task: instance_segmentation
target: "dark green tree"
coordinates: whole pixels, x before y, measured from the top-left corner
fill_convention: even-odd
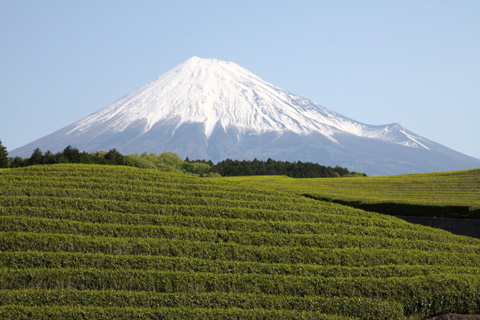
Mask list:
[[[102,164],[117,165],[124,165],[125,163],[125,159],[123,155],[118,152],[115,148],[113,148],[106,153],[103,159]]]
[[[55,155],[53,155],[51,151],[48,150],[44,153],[43,158],[43,163],[46,164],[51,164],[58,163],[57,160],[56,158],[55,160]]]
[[[80,153],[78,149],[76,148],[74,148],[70,145],[63,150],[63,156],[67,159],[69,163],[79,163],[80,161]]]
[[[8,167],[9,160],[8,157],[8,153],[6,148],[2,143],[0,139],[0,168],[4,168]]]
[[[28,159],[24,159],[18,156],[16,156],[12,161],[10,165],[10,167],[14,168],[27,166],[28,164]]]
[[[31,157],[28,160],[28,165],[32,165],[43,164],[43,161],[44,159],[42,151],[38,148],[36,148],[32,153]]]

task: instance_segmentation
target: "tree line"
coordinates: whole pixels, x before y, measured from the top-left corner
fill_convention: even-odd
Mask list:
[[[227,159],[214,164],[211,160],[191,160],[187,157],[184,161],[176,153],[166,152],[159,155],[155,153],[137,155],[124,155],[115,149],[93,153],[81,152],[76,148],[68,146],[61,152],[53,153],[49,151],[43,152],[38,148],[34,150],[29,158],[15,157],[9,159],[7,150],[0,141],[0,168],[14,168],[35,165],[40,165],[64,163],[77,163],[111,165],[120,165],[186,173],[202,176],[238,176],[261,175],[284,175],[297,178],[338,177],[364,175],[366,174],[350,171],[346,168],[325,166],[309,162],[302,162],[276,161],[270,158],[266,161],[254,159],[253,161],[243,160],[243,161]]]
[[[253,161],[244,160],[243,161],[227,159],[218,163],[212,167],[212,171],[221,175],[222,176],[239,176],[262,175],[284,175],[295,178],[307,178],[330,177],[339,177],[359,175],[365,175],[357,172],[352,172],[347,169],[337,165],[334,167],[321,165],[316,163],[299,161],[295,162],[283,161],[277,161],[270,158],[266,161],[254,159]]]

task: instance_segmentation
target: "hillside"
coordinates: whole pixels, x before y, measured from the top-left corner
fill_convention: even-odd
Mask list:
[[[446,217],[466,217],[480,220],[480,169],[471,170],[390,176],[334,179],[329,178],[315,179],[293,179],[283,176],[229,177],[225,180],[240,182],[247,186],[258,186],[299,195],[305,195],[314,198],[347,203],[353,205],[369,207],[381,211],[387,206],[403,208],[408,208],[412,215],[418,214],[422,216],[422,210],[428,213],[429,208],[436,212],[437,216],[441,216],[442,208]]]
[[[480,240],[455,235],[439,230],[413,225],[396,218],[308,198],[268,187],[248,186],[244,183],[117,166],[83,165],[49,165],[0,170],[0,318],[36,319],[40,318],[127,319],[189,318],[196,319],[380,319],[417,319],[447,311],[466,313],[480,312]]]

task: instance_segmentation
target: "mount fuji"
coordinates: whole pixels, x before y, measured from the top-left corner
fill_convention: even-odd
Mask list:
[[[69,145],[90,152],[115,148],[124,154],[160,152],[170,151],[191,159],[210,159],[216,162],[227,158],[238,159],[268,159],[298,161],[309,161],[332,166],[337,165],[372,175],[381,175],[456,170],[480,167],[480,160],[457,152],[409,131],[398,124],[380,125],[363,124],[332,111],[314,102],[283,90],[267,82],[233,62],[192,57],[148,84],[100,110],[53,133],[12,151],[10,155],[28,157],[35,148],[57,152]]]

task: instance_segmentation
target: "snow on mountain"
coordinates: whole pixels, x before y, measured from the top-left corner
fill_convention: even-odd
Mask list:
[[[215,126],[219,125],[223,128],[236,127],[242,132],[248,131],[260,134],[267,132],[282,132],[287,131],[306,136],[316,131],[334,141],[334,134],[338,132],[346,132],[362,137],[382,139],[412,147],[426,147],[417,141],[414,137],[404,133],[399,125],[381,126],[369,126],[347,118],[304,98],[294,95],[267,82],[235,63],[213,59],[204,59],[192,57],[157,79],[96,113],[80,121],[67,135],[80,134],[99,124],[109,123],[108,129],[119,132],[139,121],[143,123],[142,133],[148,132],[159,121],[178,119],[178,126],[182,123],[202,123],[206,137],[210,137]],[[403,134],[391,135],[395,129]]]
[[[332,111],[314,102],[283,90],[263,80],[251,72],[232,62],[192,57],[150,83],[91,115],[32,143],[13,151],[12,154],[27,156],[38,146],[43,150],[60,151],[69,144],[87,151],[107,150],[114,147],[125,153],[161,152],[168,151],[176,152],[183,157],[212,159],[217,162],[226,158],[262,158],[271,157],[280,160],[297,160],[318,162],[322,164],[347,166],[351,169],[383,174],[431,171],[438,169],[455,169],[455,158],[461,157],[459,167],[471,166],[475,159],[462,155],[413,133],[397,124],[383,125],[368,125],[353,120]],[[423,166],[415,164],[426,159],[424,154],[416,160],[413,148],[448,155],[449,159],[445,164],[433,165],[437,155],[425,153],[432,158]],[[401,153],[409,155],[407,160],[398,157]],[[382,163],[386,169],[379,168]]]

